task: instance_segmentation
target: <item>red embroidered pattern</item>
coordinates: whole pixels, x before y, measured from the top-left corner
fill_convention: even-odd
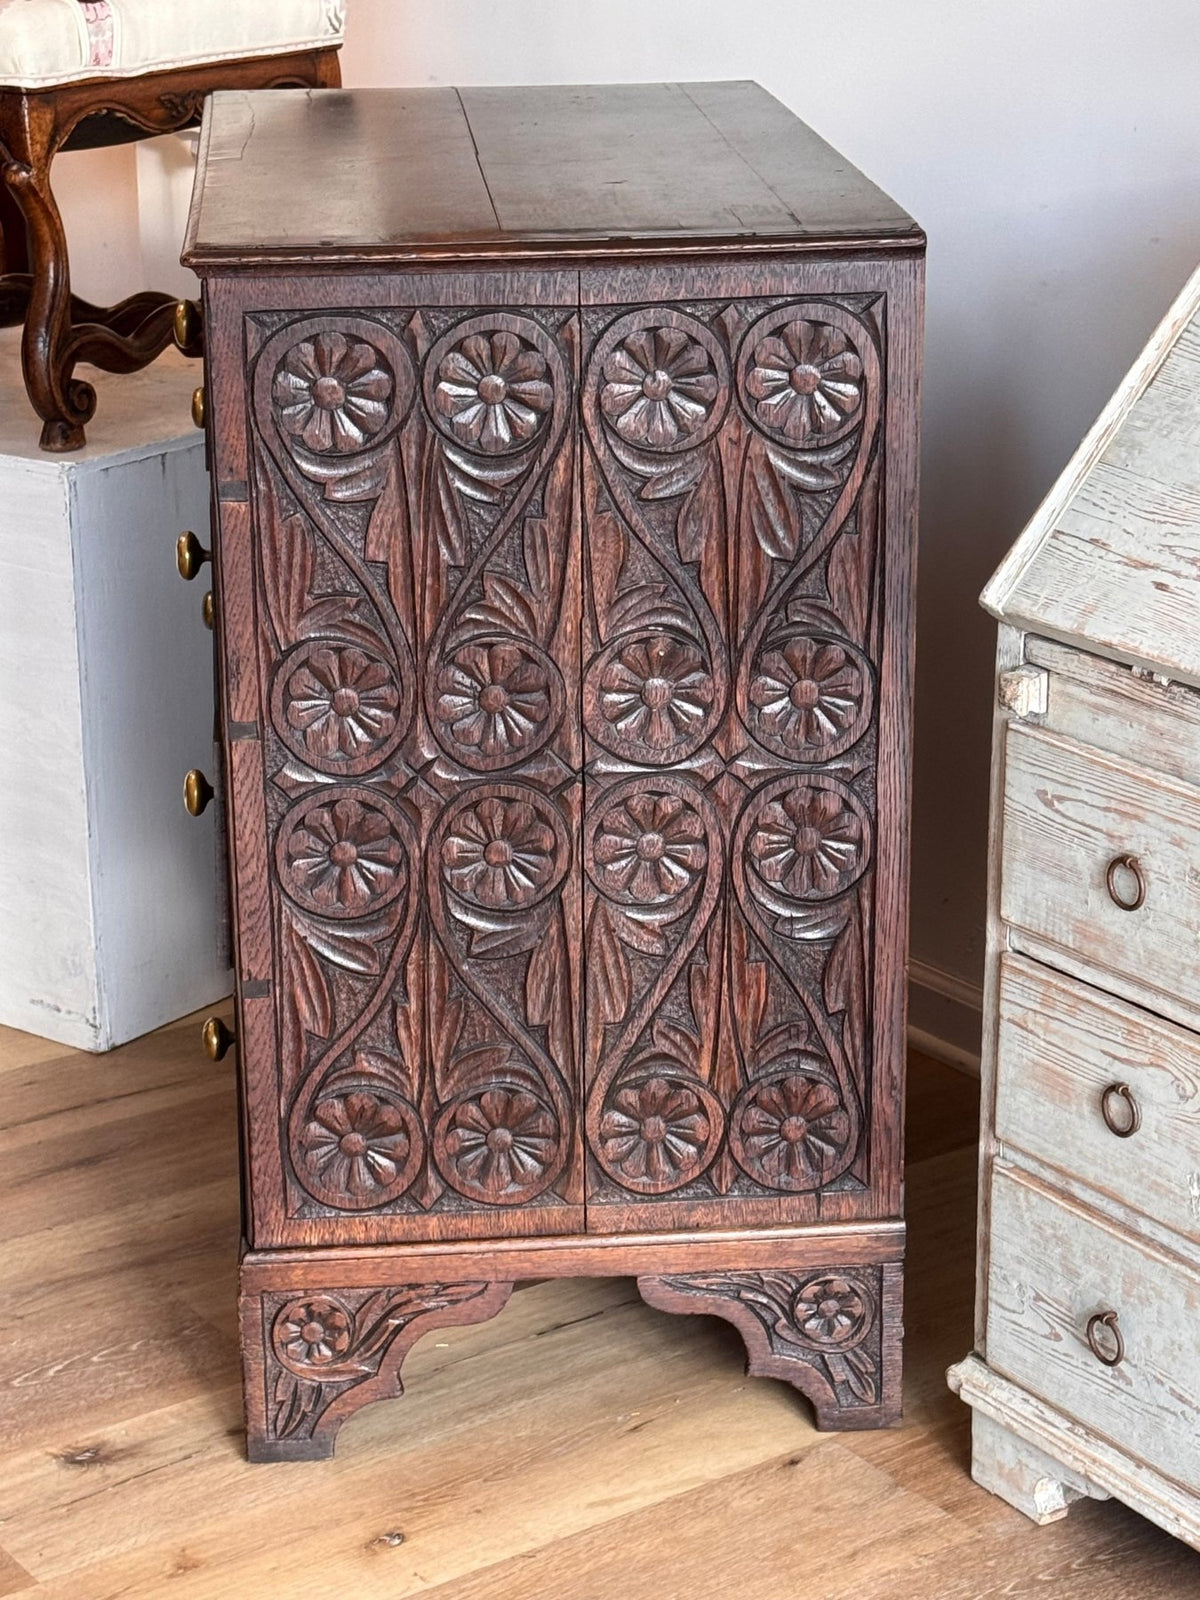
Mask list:
[[[86,0],[82,7],[84,14],[89,43],[88,65],[96,69],[113,65],[114,51],[114,20],[110,0]]]

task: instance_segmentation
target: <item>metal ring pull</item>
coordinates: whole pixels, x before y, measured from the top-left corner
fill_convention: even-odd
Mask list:
[[[1120,1138],[1128,1138],[1137,1132],[1141,1125],[1142,1118],[1141,1111],[1128,1084],[1116,1081],[1105,1088],[1101,1097],[1101,1110],[1106,1125],[1112,1134]],[[1124,1104],[1124,1113],[1117,1110],[1118,1103]]]
[[[1122,854],[1113,858],[1108,865],[1105,879],[1107,890],[1111,899],[1120,909],[1131,912],[1138,910],[1144,903],[1146,895],[1146,887],[1145,878],[1137,857],[1131,854]],[[1117,875],[1122,869],[1132,875],[1136,884],[1136,894],[1131,900],[1120,893],[1117,884]]]
[[[1125,1343],[1119,1327],[1118,1314],[1114,1309],[1092,1315],[1087,1324],[1086,1335],[1089,1348],[1098,1361],[1109,1367],[1117,1367],[1125,1358]],[[1106,1329],[1113,1342],[1113,1348],[1111,1352],[1104,1349],[1097,1336],[1100,1328]]]

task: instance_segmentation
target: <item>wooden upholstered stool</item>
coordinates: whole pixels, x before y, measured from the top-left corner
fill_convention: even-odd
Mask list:
[[[0,0],[0,327],[24,323],[23,369],[30,400],[43,421],[41,448],[57,452],[80,448],[96,402],[92,386],[72,376],[80,360],[114,372],[132,372],[153,361],[174,337],[190,353],[200,354],[198,318],[179,315],[174,296],[140,292],[110,308],[98,308],[71,295],[67,240],[51,186],[51,164],[59,150],[110,144],[180,129],[197,121],[205,96],[214,89],[338,85],[338,51],[343,38],[343,0],[220,0]]]

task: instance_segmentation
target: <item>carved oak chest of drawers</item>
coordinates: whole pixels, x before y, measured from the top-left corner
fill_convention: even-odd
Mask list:
[[[429,1328],[491,1317],[519,1279],[633,1273],[653,1306],[727,1317],[745,1336],[753,1371],[785,1378],[811,1397],[821,1426],[868,1427],[898,1418],[902,1233],[901,1162],[911,609],[923,236],[905,214],[753,84],[218,96],[208,108],[186,260],[204,277],[224,800],[230,845],[245,1191],[242,1321],[250,1454],[259,1459],[328,1455],[339,1422],[365,1401],[398,1392],[402,1355]]]
[[[1200,277],[1198,272],[986,591],[983,601],[1001,619],[994,760],[992,872],[984,1051],[983,1143],[977,1352],[951,1371],[950,1382],[973,1407],[973,1475],[1040,1523],[1061,1516],[1078,1496],[1116,1497],[1200,1548],[1200,775]]]

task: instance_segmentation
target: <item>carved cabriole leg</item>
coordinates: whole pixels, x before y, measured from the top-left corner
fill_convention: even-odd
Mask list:
[[[1107,1494],[976,1408],[972,1413],[972,1478],[982,1487],[1003,1499],[1040,1526],[1064,1518],[1072,1502],[1084,1497],[1107,1498]]]
[[[8,295],[29,296],[24,311],[22,358],[27,391],[43,423],[41,447],[60,452],[84,445],[83,427],[95,410],[95,393],[91,386],[70,378],[70,365],[62,357],[71,335],[71,291],[66,238],[60,214],[50,186],[50,168],[61,138],[52,98],[14,93],[3,94],[0,112],[0,142],[3,146],[3,180],[25,219],[32,278],[28,283],[18,282]]]
[[[902,1269],[897,1263],[880,1266],[831,1267],[798,1271],[725,1271],[638,1277],[638,1288],[647,1303],[665,1311],[719,1316],[736,1325],[746,1344],[748,1374],[782,1379],[800,1390],[813,1404],[817,1427],[822,1430],[868,1429],[899,1423],[901,1412]]]
[[[368,1403],[404,1393],[399,1371],[405,1355],[422,1336],[438,1327],[486,1321],[504,1307],[513,1286],[507,1282],[411,1283],[395,1287],[270,1290],[244,1289],[240,1301],[248,1460],[259,1462],[323,1459],[332,1456],[336,1434],[347,1417]]]

